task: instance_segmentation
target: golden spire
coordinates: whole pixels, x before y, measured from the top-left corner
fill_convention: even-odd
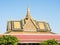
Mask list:
[[[29,5],[27,9],[27,13],[26,17],[27,19],[32,17],[30,15],[30,10]]]

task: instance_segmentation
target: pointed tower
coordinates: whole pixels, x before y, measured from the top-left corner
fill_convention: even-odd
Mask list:
[[[26,19],[31,19],[30,12],[30,10],[29,5],[27,9]]]
[[[34,22],[34,18],[33,20],[30,15],[30,10],[28,6],[27,10],[27,14],[24,21],[25,23],[23,27],[23,31],[28,32],[37,32],[38,27],[35,21]],[[28,29],[28,27],[29,27],[29,28]]]

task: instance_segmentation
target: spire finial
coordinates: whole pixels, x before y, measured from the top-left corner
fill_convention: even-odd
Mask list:
[[[30,13],[30,9],[28,5],[27,12],[26,18],[31,18]]]

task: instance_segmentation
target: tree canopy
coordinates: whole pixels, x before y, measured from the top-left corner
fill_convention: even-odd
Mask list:
[[[54,39],[50,40],[48,40],[41,43],[40,45],[59,45],[59,43]]]
[[[9,35],[4,35],[0,37],[0,45],[17,45],[18,39],[16,37]]]

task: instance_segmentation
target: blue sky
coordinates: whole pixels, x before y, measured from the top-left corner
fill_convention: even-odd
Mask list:
[[[60,0],[0,0],[0,34],[4,34],[2,33],[6,32],[7,25],[7,21],[10,20],[17,20],[24,19],[25,18],[28,5],[30,6],[30,9],[32,18],[33,18],[39,21],[40,20],[41,21],[45,21],[49,23],[52,31],[53,32],[60,34]]]

